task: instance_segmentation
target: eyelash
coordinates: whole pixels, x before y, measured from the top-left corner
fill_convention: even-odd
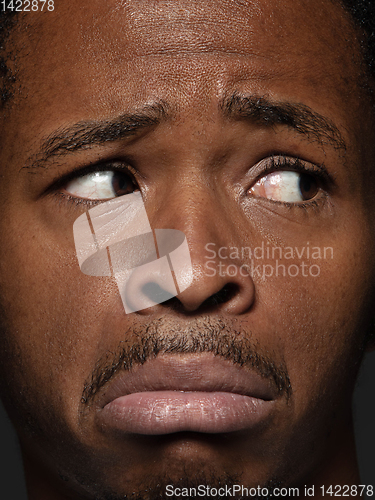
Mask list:
[[[327,171],[324,164],[318,165],[308,164],[312,166],[307,167],[305,161],[297,157],[291,157],[284,155],[277,154],[275,155],[271,155],[266,161],[266,163],[252,185],[256,184],[260,179],[271,173],[282,170],[294,171],[298,173],[311,175],[317,178],[320,184],[321,189],[326,190],[334,184],[334,179]],[[274,200],[266,199],[266,202],[279,205],[289,209],[297,208],[305,210],[311,209],[318,210],[327,199],[327,194],[324,190],[319,199],[315,199],[305,202],[285,202]],[[248,189],[246,193],[250,190]]]
[[[54,195],[58,200],[60,205],[63,201],[64,201],[74,208],[78,206],[81,206],[91,208],[103,202],[100,200],[93,200],[75,197],[67,193],[65,193],[61,191],[58,191],[54,193]]]
[[[129,165],[118,167],[125,164],[118,162],[109,162],[95,165],[91,165],[84,168],[78,167],[65,176],[54,183],[48,191],[53,192],[61,204],[63,200],[73,207],[81,206],[90,208],[100,204],[104,201],[102,200],[93,200],[76,197],[67,193],[62,191],[62,187],[75,178],[83,177],[90,173],[111,170],[125,173],[130,176],[135,185],[139,184],[135,179],[135,174]],[[311,164],[308,168],[305,161],[297,157],[290,157],[286,155],[274,154],[267,159],[261,171],[253,183],[254,184],[267,175],[273,172],[281,170],[288,170],[311,175],[317,177],[323,190],[334,183],[334,179],[327,171],[323,164],[318,166]],[[327,193],[323,191],[322,195],[319,199],[315,199],[305,202],[292,203],[266,199],[267,202],[279,205],[289,209],[298,208],[307,211],[308,209],[319,210],[327,198]]]
[[[103,203],[103,200],[93,200],[76,197],[67,193],[62,191],[62,187],[72,180],[83,177],[86,175],[96,172],[115,171],[124,173],[129,176],[136,185],[139,183],[135,180],[135,171],[127,164],[120,162],[111,162],[87,166],[83,168],[79,167],[76,168],[63,177],[54,182],[47,192],[52,192],[62,203],[62,199],[67,202],[72,206],[76,206],[93,207],[102,203]],[[122,165],[121,169],[118,165]]]
[[[317,176],[321,182],[325,184],[334,182],[334,180],[328,172],[323,164],[317,166],[310,163],[311,167],[307,167],[305,161],[297,157],[290,157],[286,155],[272,155],[266,160],[267,162],[262,171],[258,176],[255,182],[266,175],[275,171],[282,170],[289,170]]]

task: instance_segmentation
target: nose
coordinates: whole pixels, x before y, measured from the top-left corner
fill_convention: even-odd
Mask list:
[[[176,311],[190,313],[206,313],[210,311],[238,315],[247,312],[252,306],[255,294],[254,283],[247,269],[233,263],[226,266],[220,261],[210,261],[210,269],[205,269],[195,260],[193,267],[193,281],[184,291],[180,292],[175,271],[170,272],[167,261],[160,259],[161,265],[156,261],[152,262],[154,269],[149,269],[145,272],[144,266],[135,270],[129,280],[127,278],[126,289],[122,285],[120,275],[117,275],[119,289],[123,290],[122,297],[127,312],[137,312],[141,315],[160,312],[165,312],[168,307]],[[181,281],[181,272],[179,277]]]
[[[179,209],[165,211],[156,218],[152,217],[150,221],[153,228],[160,227],[178,229],[184,233],[189,247],[192,269],[192,279],[190,284],[187,288],[180,290],[176,282],[177,293],[168,300],[137,312],[142,315],[154,313],[166,314],[168,308],[181,313],[197,314],[212,312],[234,315],[241,315],[250,310],[253,305],[255,297],[255,288],[249,267],[241,260],[240,237],[234,228],[239,226],[234,223],[234,219],[217,211],[212,210],[214,204],[206,195],[206,202],[193,206],[187,203],[183,204],[179,197]],[[147,284],[143,283],[143,293],[154,288],[151,282]],[[164,207],[173,207],[176,203],[166,201]],[[163,291],[158,288],[158,292],[163,296]],[[166,293],[170,292],[170,288],[166,287]]]
[[[242,266],[240,262],[227,264],[221,258],[205,261],[205,256],[199,256],[196,251],[192,251],[192,261],[193,279],[190,285],[180,293],[177,279],[173,283],[172,278],[166,279],[167,273],[163,273],[163,280],[160,279],[160,273],[154,278],[150,273],[134,280],[135,285],[132,290],[128,288],[128,297],[137,298],[138,308],[138,314],[145,315],[152,313],[166,313],[168,308],[184,313],[204,313],[213,312],[225,314],[238,315],[245,313],[252,307],[255,295],[255,289],[253,280],[247,268]],[[172,270],[173,277],[177,274]]]
[[[195,245],[193,250],[190,254],[184,234],[180,231],[166,229],[162,230],[156,229],[154,242],[150,241],[150,235],[146,235],[148,251],[146,257],[146,263],[130,270],[122,267],[117,258],[115,278],[117,282],[126,312],[139,312],[147,315],[151,309],[154,313],[158,305],[164,308],[168,307],[188,313],[213,311],[231,314],[242,314],[250,308],[254,299],[254,285],[248,270],[237,262],[224,265],[223,261],[229,257],[222,258],[223,247],[219,248],[217,252],[210,249],[211,255],[207,255],[199,245]],[[116,248],[113,248],[111,254],[113,258],[112,262],[116,261]],[[121,251],[129,258],[129,249],[125,253],[122,242]],[[136,247],[139,255],[141,249],[139,243]],[[207,260],[213,254],[216,259]],[[156,248],[151,249],[156,243]]]
[[[254,301],[255,293],[254,283],[247,269],[237,263],[226,264],[220,259],[210,261],[209,268],[205,267],[205,263],[199,262],[196,255],[193,267],[193,281],[191,285],[176,297],[176,299],[183,310],[190,313],[195,312],[207,312],[208,310],[235,315],[239,315],[248,311],[251,307]]]

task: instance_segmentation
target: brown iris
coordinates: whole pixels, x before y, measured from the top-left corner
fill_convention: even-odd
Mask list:
[[[301,193],[302,199],[303,197],[304,201],[310,200],[315,197],[318,193],[319,191],[319,187],[318,183],[314,177],[308,174],[300,174],[299,187]]]
[[[137,189],[137,187],[131,176],[125,173],[121,172],[115,171],[112,178],[112,186],[115,193],[117,197],[132,193]]]

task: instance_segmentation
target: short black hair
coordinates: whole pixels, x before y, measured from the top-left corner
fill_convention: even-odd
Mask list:
[[[12,95],[12,89],[15,77],[9,65],[9,59],[13,56],[9,55],[11,51],[6,50],[5,45],[12,29],[16,23],[17,17],[18,17],[16,11],[8,10],[1,10],[0,13],[0,78],[1,82],[0,87],[0,106],[2,105],[10,99]]]
[[[337,0],[341,5],[350,15],[354,21],[354,25],[359,31],[359,40],[365,64],[367,67],[367,73],[371,79],[375,81],[375,0]],[[12,85],[15,77],[8,64],[10,51],[5,49],[6,42],[12,29],[15,25],[18,17],[14,10],[0,11],[0,77],[1,81],[0,90],[0,106],[9,100],[12,95]]]
[[[368,70],[368,74],[375,80],[375,0],[340,0],[342,5],[351,16],[357,28],[359,28],[362,35],[360,42],[364,59]]]

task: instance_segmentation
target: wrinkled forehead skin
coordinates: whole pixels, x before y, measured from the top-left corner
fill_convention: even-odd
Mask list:
[[[350,23],[339,6],[332,2],[230,1],[210,2],[148,1],[103,2],[93,0],[75,5],[68,1],[63,2],[54,11],[25,17],[30,27],[22,36],[20,67],[20,79],[22,83],[22,98],[33,95],[33,100],[25,103],[33,117],[40,115],[41,128],[46,131],[63,121],[105,117],[159,99],[164,100],[181,112],[195,113],[203,122],[217,111],[218,100],[233,90],[243,91],[304,102],[319,111],[319,103],[324,103],[324,111],[339,107],[342,121],[347,123],[347,114],[359,109],[358,96],[353,90],[359,80],[359,54]],[[343,95],[348,106],[342,106]],[[350,133],[360,133],[354,127]]]

